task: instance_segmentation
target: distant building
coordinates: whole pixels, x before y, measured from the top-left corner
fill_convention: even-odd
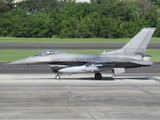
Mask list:
[[[20,2],[25,0],[14,0],[14,3]]]
[[[77,2],[85,2],[90,3],[92,1],[88,0],[74,0]],[[14,0],[15,3],[20,2],[25,0]]]
[[[92,1],[88,0],[74,0],[77,2],[85,2],[90,3]]]

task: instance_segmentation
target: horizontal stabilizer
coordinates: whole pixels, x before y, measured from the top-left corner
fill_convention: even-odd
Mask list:
[[[138,60],[136,61],[129,61],[129,63],[139,64],[140,65],[147,65],[145,66],[151,65],[154,63],[151,61]]]

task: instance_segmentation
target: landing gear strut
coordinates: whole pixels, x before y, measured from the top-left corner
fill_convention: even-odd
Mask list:
[[[60,76],[58,72],[57,75],[56,74],[55,79],[59,80],[60,78]]]
[[[97,72],[96,74],[95,72],[95,79],[97,80],[101,80],[102,78],[102,77],[101,73]]]

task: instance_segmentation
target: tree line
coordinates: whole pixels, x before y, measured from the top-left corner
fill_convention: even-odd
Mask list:
[[[0,37],[42,37],[49,38],[53,37],[68,38],[90,38],[94,37],[105,38],[123,38],[132,37],[140,30],[145,27],[156,27],[157,29],[153,36],[160,37],[160,0],[91,0],[91,3],[76,3],[75,1],[71,0],[27,0],[17,3],[14,2],[14,0],[0,0]]]

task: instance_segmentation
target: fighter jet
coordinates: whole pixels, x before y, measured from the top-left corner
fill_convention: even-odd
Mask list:
[[[105,52],[98,54],[81,54],[69,53],[58,50],[45,50],[38,53],[33,56],[23,59],[19,60],[9,63],[10,64],[26,65],[39,64],[48,64],[51,66],[51,70],[56,74],[55,78],[60,80],[60,75],[64,73],[70,73],[68,74],[79,73],[86,73],[91,72],[95,73],[95,79],[97,80],[101,80],[102,78],[101,72],[103,71],[107,71],[112,70],[113,74],[117,74],[124,73],[126,68],[132,68],[145,66],[149,66],[153,64],[150,57],[151,56],[145,55],[146,49],[151,38],[156,28],[143,28],[140,32],[135,35],[129,42],[120,49],[109,52]]]

